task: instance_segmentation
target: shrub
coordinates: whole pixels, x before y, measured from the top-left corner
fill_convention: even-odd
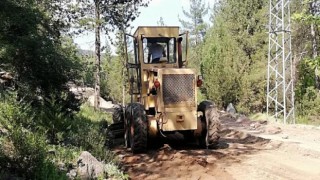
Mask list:
[[[126,173],[125,175],[120,169],[119,171],[119,167],[113,163],[107,163],[105,166],[104,170],[106,174],[107,177],[112,177],[116,179],[127,180],[129,179],[129,177]]]
[[[46,99],[35,107],[29,104],[16,102],[16,95],[10,95],[0,99],[0,166],[2,177],[11,177],[10,174],[14,173],[14,177],[20,177],[26,179],[66,179],[66,173],[73,165],[82,150],[90,151],[98,160],[108,163],[116,164],[117,162],[113,153],[106,148],[107,135],[105,130],[107,122],[111,120],[111,115],[98,111],[94,111],[92,107],[84,105],[78,113],[69,114],[64,111],[62,105],[54,98],[50,99]],[[109,173],[109,176],[114,176],[124,179],[126,176],[122,174],[120,170],[114,170],[115,173]],[[118,169],[118,166],[113,167]]]
[[[0,98],[0,127],[4,132],[0,138],[0,168],[9,174],[12,173],[17,176],[29,179],[49,179],[47,177],[52,177],[55,179],[63,179],[65,176],[58,172],[54,164],[47,159],[47,151],[46,134],[42,130],[43,128],[39,127],[37,123],[35,113],[33,113],[30,105],[15,101],[16,96],[14,94]]]
[[[106,113],[102,111],[97,110],[99,111],[94,110],[94,108],[89,106],[88,104],[84,104],[80,107],[80,111],[77,114],[78,117],[84,118],[90,120],[94,122],[105,120],[110,123],[111,123],[111,114]]]
[[[320,94],[318,90],[313,87],[309,87],[307,88],[306,89],[306,93],[305,93],[297,104],[297,111],[298,117],[297,119],[298,123],[316,124],[320,124],[320,119],[319,121],[320,116],[319,111],[320,113]]]

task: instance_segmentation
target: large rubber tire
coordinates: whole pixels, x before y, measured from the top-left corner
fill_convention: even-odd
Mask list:
[[[203,116],[201,120],[204,125],[205,129],[202,133],[202,135],[200,138],[200,144],[202,147],[211,148],[216,148],[219,142],[219,132],[221,128],[221,124],[219,118],[219,114],[214,106],[214,103],[211,101],[204,101],[200,103],[198,107],[198,111],[202,111],[203,115]]]
[[[126,148],[130,148],[131,147],[130,142],[130,123],[128,118],[125,118],[124,127],[124,138],[125,146]]]
[[[198,111],[202,111],[204,115],[206,109],[207,109],[211,107],[215,107],[215,105],[213,101],[205,100],[201,102],[198,106]]]
[[[113,123],[123,122],[124,120],[124,116],[123,107],[120,105],[115,105],[114,111],[112,115]]]
[[[148,136],[147,131],[148,133],[147,117],[143,105],[139,103],[130,103],[126,109],[126,119],[128,123],[126,129],[128,130],[130,139],[130,143],[131,151],[134,153],[146,152],[147,150],[147,138]]]

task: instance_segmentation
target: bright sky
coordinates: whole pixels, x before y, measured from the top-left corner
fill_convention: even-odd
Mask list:
[[[162,17],[165,25],[172,26],[181,26],[178,16],[181,18],[184,17],[182,12],[182,8],[188,11],[189,7],[189,0],[151,0],[148,7],[140,9],[140,16],[131,24],[134,26],[133,33],[137,26],[156,26],[161,17]],[[81,49],[90,50],[94,50],[94,33],[88,33],[80,36],[75,39],[75,41]],[[106,40],[105,36],[101,36],[102,45]],[[205,3],[209,3],[210,0],[204,0]]]

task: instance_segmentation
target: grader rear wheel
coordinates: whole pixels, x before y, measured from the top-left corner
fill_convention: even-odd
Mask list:
[[[130,142],[130,130],[129,121],[126,119],[124,123],[124,136],[125,146],[126,148],[130,148],[131,147]]]
[[[130,142],[131,151],[134,153],[145,152],[147,149],[147,136],[148,129],[147,122],[147,118],[143,105],[142,105],[138,103],[131,103],[127,108],[126,112],[127,116],[126,116],[128,124],[127,123],[128,126],[126,127]]]
[[[203,132],[201,137],[200,138],[200,145],[207,148],[213,148],[217,146],[218,145],[219,137],[220,139],[219,133],[221,126],[219,118],[219,115],[216,108],[214,107],[214,103],[210,101],[204,101],[200,103],[198,107],[198,111],[202,111],[203,112],[203,116],[201,120],[205,127],[205,129]]]
[[[121,105],[116,105],[114,109],[114,111],[112,115],[113,123],[123,122],[124,121],[124,117],[123,108]]]

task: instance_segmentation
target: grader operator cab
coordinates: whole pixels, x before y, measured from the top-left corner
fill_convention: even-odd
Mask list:
[[[114,124],[110,126],[111,131],[116,131],[124,137],[126,147],[131,149],[133,153],[146,151],[149,142],[155,141],[155,138],[178,132],[184,135],[186,141],[196,140],[201,146],[209,148],[217,144],[219,137],[218,133],[220,126],[218,114],[212,102],[206,100],[197,105],[197,88],[202,85],[202,80],[201,76],[197,76],[195,70],[186,68],[188,33],[179,34],[179,27],[156,26],[152,27],[138,27],[133,36],[126,33],[125,38],[128,79],[130,85],[129,92],[131,96],[131,103],[123,107],[116,108],[113,117]]]

